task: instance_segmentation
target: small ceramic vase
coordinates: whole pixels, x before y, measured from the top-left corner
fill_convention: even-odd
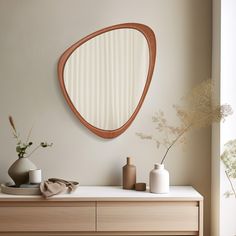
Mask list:
[[[169,191],[169,172],[164,168],[164,164],[156,164],[155,163],[154,168],[150,173],[150,182],[149,184],[150,188],[150,192],[155,193],[168,193]]]
[[[20,186],[21,184],[25,184],[29,182],[29,171],[32,170],[37,169],[37,168],[34,164],[34,163],[30,161],[27,157],[23,157],[16,160],[10,167],[8,171],[9,176],[12,178],[16,185],[16,186]]]

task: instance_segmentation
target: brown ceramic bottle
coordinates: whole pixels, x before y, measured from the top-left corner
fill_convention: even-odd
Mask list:
[[[135,166],[131,164],[131,158],[129,157],[127,157],[127,163],[123,168],[123,189],[134,189],[134,188],[136,181],[136,168]]]

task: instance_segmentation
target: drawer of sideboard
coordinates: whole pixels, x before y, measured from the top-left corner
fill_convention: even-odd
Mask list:
[[[47,202],[20,202],[18,203],[12,202],[8,203],[0,204],[0,231],[35,231],[39,232],[44,231],[95,231],[95,223],[96,215],[95,202]]]
[[[192,202],[97,202],[97,231],[198,231],[199,223],[199,209],[198,202]]]

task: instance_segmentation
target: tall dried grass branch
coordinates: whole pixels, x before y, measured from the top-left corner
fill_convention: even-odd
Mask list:
[[[140,132],[136,133],[141,139],[145,139],[155,141],[157,148],[162,146],[166,149],[164,154],[161,160],[162,165],[166,159],[167,155],[174,145],[178,143],[185,144],[186,140],[185,134],[191,129],[196,129],[203,128],[209,126],[214,122],[224,121],[226,117],[233,113],[231,106],[227,104],[221,105],[215,104],[213,98],[213,84],[211,79],[204,81],[191,90],[187,95],[181,98],[182,105],[173,105],[176,115],[179,119],[179,125],[170,125],[164,113],[161,109],[153,115],[152,121],[155,125],[155,133],[151,135],[144,134]],[[155,137],[162,134],[162,137]]]

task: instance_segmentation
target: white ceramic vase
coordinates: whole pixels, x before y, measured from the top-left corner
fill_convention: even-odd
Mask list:
[[[164,168],[164,164],[156,164],[155,163],[154,168],[150,173],[149,179],[150,183],[149,184],[150,188],[150,192],[155,193],[168,193],[169,191],[169,172]]]

